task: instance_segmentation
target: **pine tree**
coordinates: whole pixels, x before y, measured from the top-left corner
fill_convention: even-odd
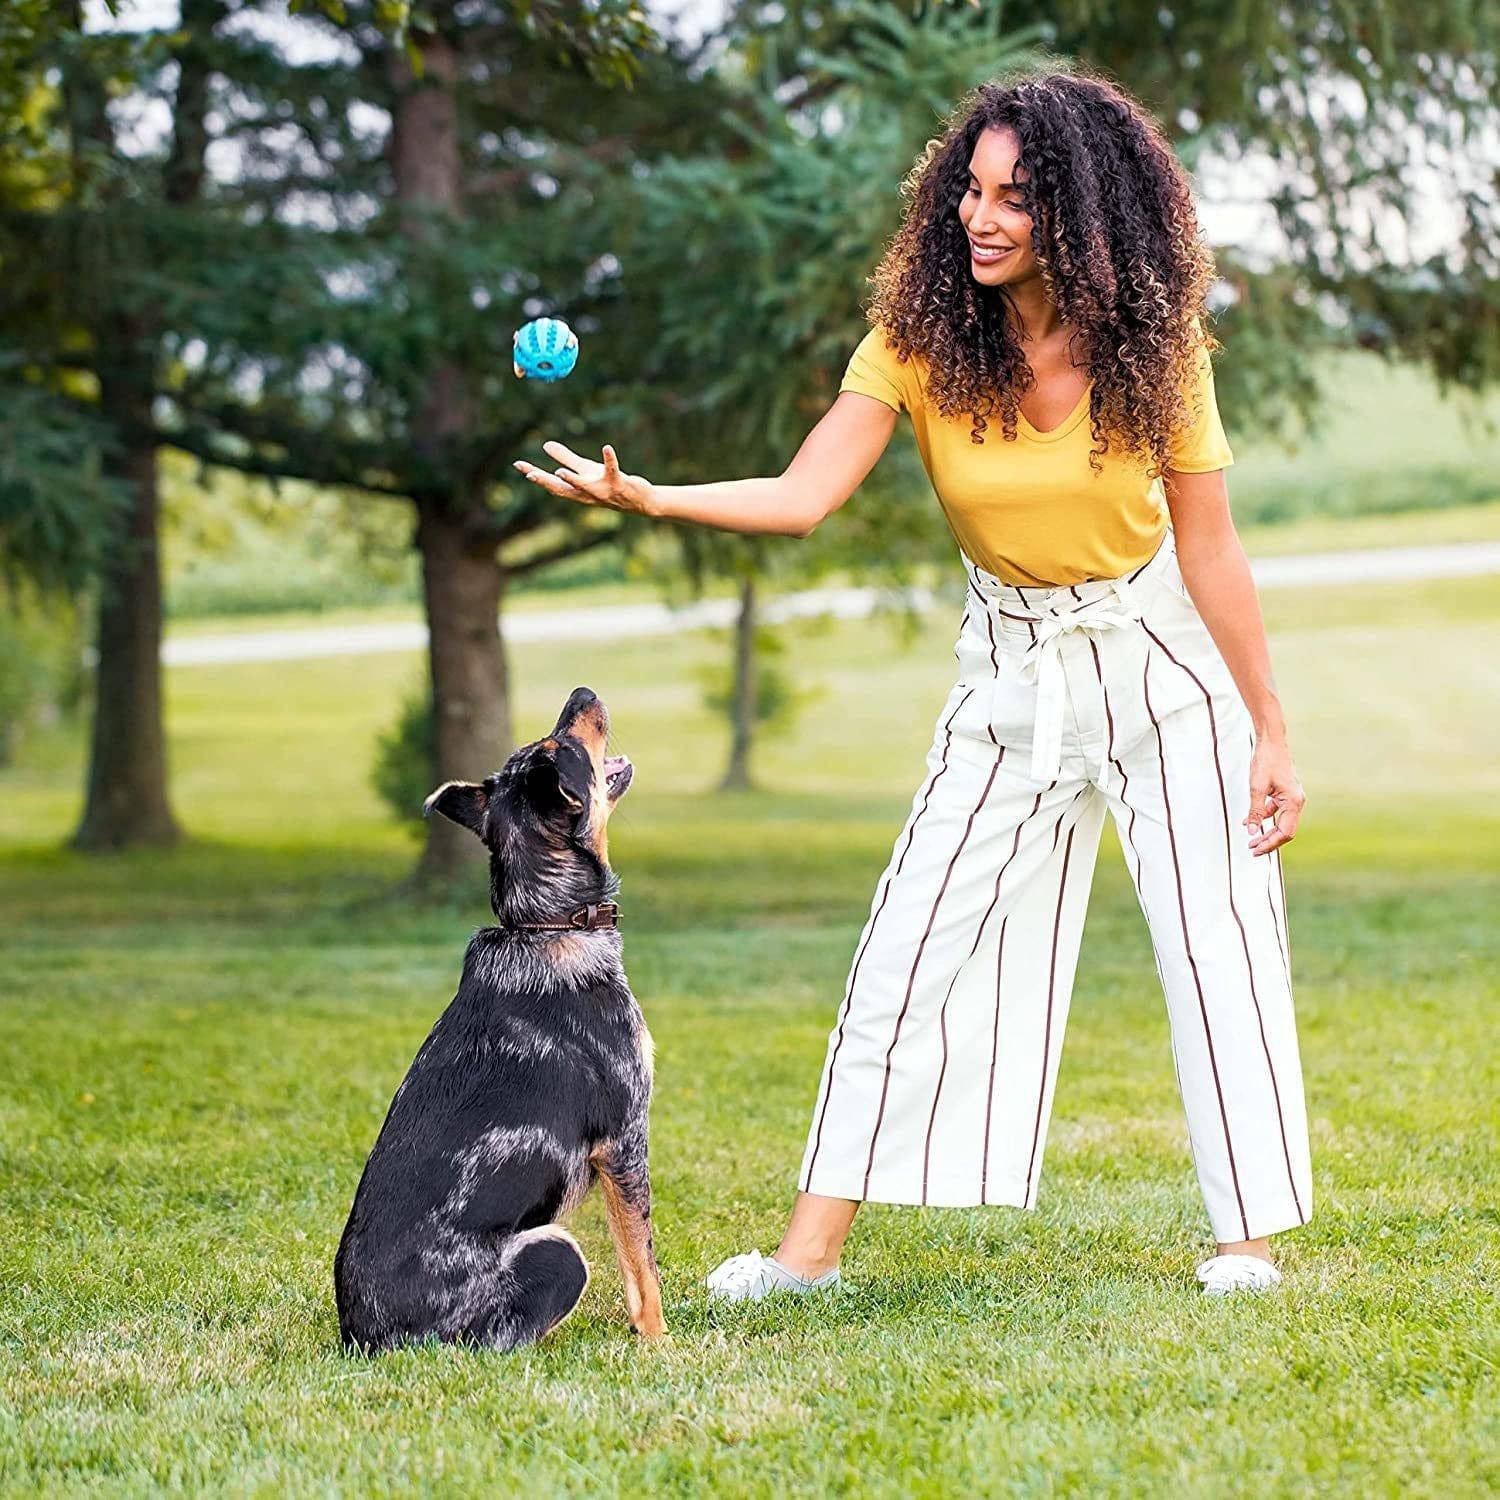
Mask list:
[[[531,431],[509,375],[510,315],[542,280],[517,201],[530,178],[524,163],[535,111],[575,120],[557,101],[585,84],[596,99],[631,74],[633,51],[655,43],[639,9],[619,1],[434,7],[406,43],[391,32],[391,6],[337,7],[339,18],[303,21],[324,45],[321,56],[293,58],[251,25],[257,8],[184,0],[180,26],[126,36],[84,34],[78,9],[29,15],[21,46],[8,31],[0,48],[5,97],[23,98],[56,68],[63,83],[47,127],[65,165],[52,196],[8,194],[0,211],[0,253],[11,273],[0,295],[24,381],[64,403],[72,421],[97,421],[114,475],[130,496],[127,544],[106,554],[100,589],[97,690],[87,806],[75,840],[83,848],[171,842],[178,834],[167,800],[160,694],[161,583],[157,547],[156,451],[164,442],[251,473],[307,478],[414,505],[431,621],[439,748],[435,777],[478,774],[506,752],[510,738],[503,658],[494,628],[502,580],[599,544],[606,534],[588,526],[558,527],[529,494],[508,508],[490,504],[496,470]],[[111,97],[165,104],[171,124],[165,140],[127,143],[130,111],[111,107]],[[553,215],[547,281],[578,287],[588,264]],[[437,873],[470,852],[435,820],[425,867]],[[214,178],[205,169],[215,146],[231,165]],[[484,219],[465,212],[477,196]]]

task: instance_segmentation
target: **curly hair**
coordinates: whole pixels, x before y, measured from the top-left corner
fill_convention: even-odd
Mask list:
[[[1014,441],[1020,395],[1034,384],[1004,287],[979,285],[970,274],[967,236],[957,212],[967,190],[970,159],[983,130],[1003,127],[1015,133],[1024,180],[1016,188],[1032,221],[1031,244],[1043,283],[1090,374],[1091,468],[1114,442],[1156,474],[1166,467],[1173,437],[1191,419],[1185,401],[1199,357],[1219,347],[1208,327],[1205,296],[1216,275],[1213,257],[1200,232],[1186,174],[1150,113],[1114,83],[1088,71],[1052,72],[982,83],[959,103],[902,182],[902,221],[873,274],[869,320],[885,327],[902,360],[919,353],[931,364],[927,401],[943,416],[973,415],[972,443],[983,444],[988,418],[998,410],[1004,439]]]

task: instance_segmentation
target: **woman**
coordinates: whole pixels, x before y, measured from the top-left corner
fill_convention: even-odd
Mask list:
[[[1204,302],[1214,274],[1182,169],[1146,111],[1109,82],[1087,74],[1053,73],[976,89],[909,175],[903,223],[875,274],[870,330],[851,357],[837,398],[780,477],[665,487],[622,472],[610,446],[598,464],[550,441],[555,473],[516,463],[534,483],[571,499],[738,531],[806,536],[858,488],[906,410],[969,579],[956,682],[938,720],[924,778],[872,901],[829,1043],[791,1217],[775,1256],[733,1255],[708,1278],[713,1294],[736,1299],[828,1288],[860,1202],[1032,1206],[1095,854],[1106,807],[1115,819],[1155,950],[1196,1168],[1218,1249],[1197,1271],[1205,1291],[1260,1290],[1279,1282],[1267,1239],[1307,1220],[1311,1204],[1309,1154],[1292,999],[1280,848],[1295,835],[1302,807],[1253,581],[1230,517],[1223,471],[1232,461],[1216,407]]]

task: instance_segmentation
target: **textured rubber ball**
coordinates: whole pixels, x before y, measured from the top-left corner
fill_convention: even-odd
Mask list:
[[[577,362],[579,350],[579,338],[563,320],[549,317],[531,320],[516,330],[513,340],[513,369],[517,378],[528,378],[545,382],[561,380],[571,373]]]

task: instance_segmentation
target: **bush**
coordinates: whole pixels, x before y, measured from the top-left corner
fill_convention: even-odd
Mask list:
[[[436,758],[436,738],[430,687],[424,679],[404,700],[394,725],[377,739],[370,783],[378,796],[388,805],[397,820],[420,837],[422,827],[422,804],[433,788],[433,768]]]
[[[82,612],[75,600],[55,592],[43,594],[31,586],[17,581],[4,587],[5,609],[0,614],[0,766],[11,762],[27,733],[77,713],[88,680],[82,654]]]
[[[755,632],[755,698],[753,722],[757,729],[774,735],[789,731],[802,710],[822,696],[826,690],[818,685],[799,686],[791,673],[779,663],[787,651],[781,629],[761,625]],[[702,702],[712,712],[733,723],[735,702],[735,666],[730,636],[731,651],[727,660],[700,669],[697,675],[702,689]]]

